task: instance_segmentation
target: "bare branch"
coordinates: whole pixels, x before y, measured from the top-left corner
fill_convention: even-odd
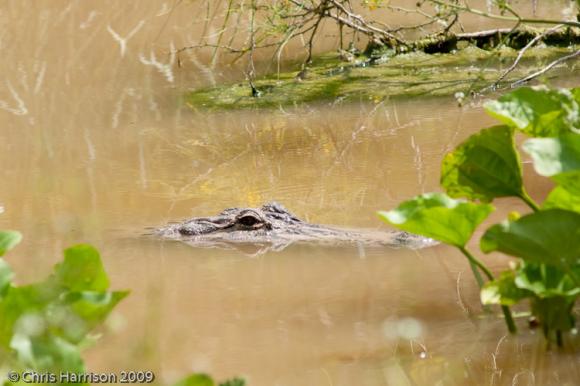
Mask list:
[[[483,11],[466,6],[462,6],[457,4],[444,1],[436,0],[427,0],[430,2],[438,5],[447,7],[485,17],[498,20],[511,21],[530,24],[562,24],[574,27],[580,27],[580,22],[572,21],[557,20],[547,19],[536,19],[522,18],[518,16],[506,16],[494,14]]]
[[[574,58],[580,56],[580,50],[578,50],[573,53],[559,58],[559,59],[555,60],[542,69],[527,76],[511,84],[511,87],[514,88],[544,74],[550,70],[557,65]]]
[[[523,48],[519,51],[518,55],[511,66],[506,70],[502,74],[493,84],[483,89],[482,91],[486,91],[491,89],[495,89],[502,80],[510,73],[516,68],[526,51],[547,35],[550,33],[555,31],[565,25],[561,24],[545,31],[534,38]]]

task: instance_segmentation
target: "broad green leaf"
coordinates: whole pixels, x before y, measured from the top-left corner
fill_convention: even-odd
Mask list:
[[[471,199],[478,199],[488,202],[498,197],[511,196],[521,196],[525,194],[522,182],[521,166],[519,156],[515,148],[513,136],[513,130],[505,126],[496,126],[485,129],[470,137],[452,152],[447,154],[443,160],[441,174],[441,183],[451,197],[463,197]]]
[[[524,87],[504,95],[497,100],[488,102],[483,106],[489,114],[511,127],[516,128],[533,137],[552,137],[569,132],[580,127],[580,110],[579,105],[570,91],[565,89],[550,90],[544,87]]]
[[[549,194],[545,200],[542,205],[544,209],[558,208],[573,211],[580,213],[580,193],[573,193],[561,186],[556,186]]]
[[[211,377],[205,374],[193,374],[173,384],[173,386],[215,386],[215,384]]]
[[[514,256],[520,257],[527,261],[557,266],[565,270],[580,263],[580,214],[574,212],[558,209],[549,209],[524,216],[516,221],[498,224],[493,226],[486,231],[481,240],[481,248],[483,252],[499,251]]]
[[[555,175],[551,177],[556,183],[564,188],[573,194],[580,195],[580,171],[570,171]]]
[[[0,300],[2,299],[10,287],[11,285],[12,279],[14,275],[9,265],[0,257]]]
[[[64,250],[65,257],[64,261],[55,267],[57,281],[62,285],[67,287],[71,291],[75,292],[84,291],[105,291],[109,285],[109,281],[103,266],[98,252],[94,247],[87,245],[78,245]]]
[[[495,304],[499,304],[508,306],[513,305],[525,298],[532,296],[530,292],[517,286],[515,282],[516,274],[514,271],[505,271],[496,279],[485,284],[480,293],[481,300],[483,305]]]
[[[65,261],[55,266],[55,272],[44,281],[39,283],[25,286],[10,286],[0,299],[0,352],[15,352],[18,366],[42,371],[57,372],[63,371],[82,372],[84,367],[80,352],[82,345],[90,331],[105,319],[118,302],[126,296],[128,292],[107,292],[108,281],[97,251],[90,246],[82,245],[65,250]],[[0,258],[0,278],[4,279],[7,274],[3,273]]]
[[[580,171],[580,135],[574,134],[567,134],[557,138],[533,138],[525,141],[522,147],[524,151],[531,155],[536,172],[543,176],[551,176],[572,171]]]
[[[464,247],[477,227],[494,209],[491,204],[479,204],[455,200],[442,193],[428,193],[414,198],[401,204],[398,208],[390,211],[383,211],[378,213],[380,218],[402,230],[432,238],[445,243],[460,247]]]
[[[8,349],[14,331],[14,327],[19,318],[25,314],[37,314],[47,307],[49,301],[42,290],[43,286],[33,285],[28,286],[12,287],[0,301],[0,347]]]
[[[11,249],[21,241],[22,237],[21,233],[14,231],[0,231],[0,256],[3,256],[7,251]]]
[[[580,87],[578,88],[574,88],[570,90],[574,98],[579,105],[580,105]],[[580,7],[580,0],[578,0],[578,4]]]
[[[515,285],[523,290],[527,290],[533,293],[539,298],[560,297],[569,297],[571,300],[580,295],[580,288],[568,274],[557,267],[544,264],[524,263],[515,276]],[[580,274],[580,264],[572,269],[572,272],[577,272],[576,275]]]
[[[116,305],[130,293],[127,291],[117,291],[115,292],[87,292],[69,293],[64,299],[69,306],[71,311],[77,319],[82,321],[82,324],[78,324],[76,330],[70,334],[66,334],[68,338],[78,343],[82,341],[87,333],[103,322]]]

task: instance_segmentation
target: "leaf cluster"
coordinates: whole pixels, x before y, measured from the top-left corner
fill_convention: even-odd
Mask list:
[[[540,323],[546,337],[562,345],[563,334],[574,328],[573,306],[580,295],[580,89],[550,89],[543,87],[519,89],[485,104],[485,110],[504,124],[485,129],[473,135],[444,157],[441,170],[441,184],[447,193],[423,194],[403,203],[396,209],[378,214],[382,219],[400,229],[430,237],[459,248],[469,259],[477,279],[481,270],[489,280],[484,285],[479,278],[482,304],[501,304],[510,331],[516,330],[508,307],[527,299],[531,306],[531,313]],[[524,201],[533,212],[522,216],[513,213],[503,222],[487,229],[480,241],[480,249],[485,253],[496,251],[521,259],[515,268],[501,273],[497,280],[483,263],[467,250],[467,244],[476,229],[494,209],[491,201],[503,197],[516,197]],[[520,155],[515,145],[514,136],[516,131],[532,137],[523,143],[522,148],[531,158],[536,172],[550,179],[556,184],[540,207],[530,196],[524,187]]]
[[[205,374],[201,373],[196,373],[190,375],[183,379],[173,384],[173,386],[215,386],[216,384],[214,380],[209,376]],[[218,384],[218,386],[245,386],[246,384],[244,380],[236,377],[225,381]]]
[[[7,262],[0,257],[0,357],[5,366],[15,371],[32,370],[39,372],[58,373],[62,371],[81,373],[85,368],[80,352],[93,338],[89,335],[98,325],[102,323],[111,311],[128,293],[127,291],[108,291],[109,281],[97,250],[90,245],[78,245],[64,250],[64,260],[55,266],[52,274],[41,282],[20,286],[15,285],[12,281],[14,275]],[[0,256],[17,244],[22,238],[20,233],[13,231],[0,231]]]

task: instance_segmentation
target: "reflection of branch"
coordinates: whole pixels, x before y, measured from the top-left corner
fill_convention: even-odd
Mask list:
[[[172,67],[175,62],[176,55],[176,51],[174,47],[172,42],[170,45],[170,55],[168,63],[162,63],[158,61],[154,52],[152,51],[150,52],[149,59],[145,57],[141,52],[139,55],[139,60],[145,65],[155,67],[159,72],[163,74],[168,82],[173,83],[174,81],[174,76],[172,71]]]
[[[2,109],[12,113],[16,115],[24,115],[28,114],[28,110],[24,102],[13,87],[10,81],[6,81],[7,87],[16,103],[17,103],[17,107],[10,107],[6,101],[0,100],[0,109]]]
[[[542,75],[557,65],[575,57],[580,56],[580,50],[578,50],[573,53],[559,58],[555,60],[542,69],[527,76],[511,84],[511,88],[516,87]]]
[[[120,48],[120,57],[124,57],[126,52],[128,40],[134,36],[141,28],[145,24],[144,20],[141,20],[134,29],[130,31],[128,35],[124,39],[115,31],[114,31],[110,25],[106,26],[108,31],[112,36],[119,44]]]

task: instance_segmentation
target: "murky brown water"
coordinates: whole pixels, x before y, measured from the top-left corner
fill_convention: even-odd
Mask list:
[[[253,258],[234,251],[196,249],[183,245],[139,238],[143,228],[194,215],[213,214],[226,207],[279,201],[308,221],[356,227],[383,228],[374,213],[418,193],[438,190],[439,164],[443,154],[469,134],[493,122],[475,105],[458,108],[452,98],[310,107],[221,113],[193,112],[179,105],[180,96],[187,88],[240,77],[240,67],[206,67],[209,57],[189,53],[181,69],[170,62],[170,48],[192,44],[202,25],[197,2],[146,2],[86,1],[10,2],[0,5],[0,203],[6,210],[0,217],[0,228],[21,229],[26,239],[8,258],[23,283],[43,278],[68,244],[90,242],[101,250],[115,289],[132,289],[132,294],[118,309],[100,343],[85,353],[91,370],[154,369],[160,382],[170,382],[192,371],[208,371],[220,379],[236,375],[244,376],[251,386],[330,385],[573,385],[580,377],[580,357],[573,353],[544,352],[543,339],[524,329],[520,337],[506,337],[502,321],[479,318],[478,293],[463,258],[445,246],[418,251],[378,249],[295,247]],[[539,197],[549,189],[542,180],[533,179],[529,190]],[[497,270],[507,263],[498,256],[486,259]],[[114,39],[131,35],[124,47]],[[560,81],[578,85],[579,76]],[[502,207],[518,204],[504,200]]]

